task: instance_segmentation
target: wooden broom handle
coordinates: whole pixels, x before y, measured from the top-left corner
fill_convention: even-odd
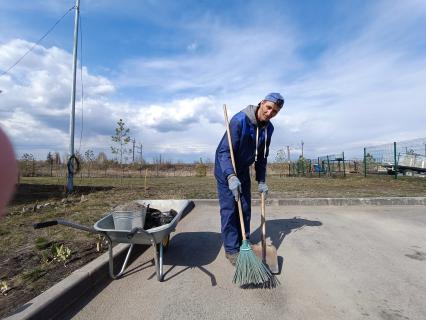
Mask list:
[[[229,123],[227,113],[226,103],[223,106],[225,121],[227,133],[229,147],[231,158],[232,165],[235,173],[237,172],[233,150],[232,141],[230,131]],[[240,196],[237,202],[239,213],[239,217],[242,234],[242,238],[245,242],[246,236],[244,223],[243,216],[241,201]]]
[[[261,232],[262,240],[261,238],[262,252],[262,260],[265,261],[266,261],[266,226],[265,207],[265,196],[263,192],[261,194]]]

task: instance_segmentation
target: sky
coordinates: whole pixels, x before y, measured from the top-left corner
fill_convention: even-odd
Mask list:
[[[278,115],[272,119],[275,129],[271,145],[270,162],[280,149],[290,147],[292,158],[300,154],[303,140],[305,158],[311,158],[344,152],[347,157],[360,158],[364,147],[426,137],[426,0],[348,1],[270,1],[230,0],[226,1],[80,0],[81,27],[79,37],[76,104],[75,149],[83,154],[87,150],[109,153],[118,119],[122,118],[137,146],[142,144],[143,156],[146,161],[160,158],[174,162],[213,161],[216,148],[225,131],[222,105],[226,103],[230,117],[251,103],[256,105],[270,92],[279,92],[285,97],[285,105]],[[38,160],[46,159],[48,152],[68,153],[70,140],[70,113],[74,17],[74,0],[30,0],[12,1],[0,0],[0,74],[7,70],[30,49],[35,48],[6,74],[0,76],[0,125],[11,139],[18,159],[25,153],[32,153]],[[34,45],[68,10],[69,12],[39,44]]]

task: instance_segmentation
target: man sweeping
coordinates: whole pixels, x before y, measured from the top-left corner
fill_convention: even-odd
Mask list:
[[[233,168],[228,140],[225,132],[217,148],[215,158],[215,175],[220,206],[222,240],[224,245],[226,258],[235,266],[242,241],[242,237],[237,206],[237,200],[241,200],[246,237],[248,238],[250,233],[251,205],[251,185],[249,167],[255,163],[256,180],[258,184],[258,191],[266,196],[268,189],[266,182],[266,167],[271,139],[274,129],[270,119],[277,115],[284,103],[284,98],[278,93],[270,93],[256,106],[250,105],[232,117],[230,124],[230,132],[236,167],[236,173]]]

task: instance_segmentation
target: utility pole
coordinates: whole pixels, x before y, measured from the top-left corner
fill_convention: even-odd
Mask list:
[[[288,162],[288,176],[292,175],[291,174],[291,161],[290,154],[290,150],[289,146],[287,146]]]
[[[75,118],[75,107],[76,85],[76,80],[77,58],[78,30],[79,20],[79,14],[80,0],[76,0],[75,11],[74,37],[73,58],[73,78],[71,94],[70,124],[69,128],[70,134],[69,157],[68,162],[67,193],[71,193],[73,190],[74,165],[73,161],[75,157],[74,150],[74,140]]]
[[[135,139],[133,139],[133,143],[132,156],[132,163],[134,163],[135,159]]]
[[[140,160],[142,165],[143,161],[143,155],[142,151],[143,147],[141,143],[140,145]]]
[[[143,162],[142,153],[142,144],[139,145],[141,146],[136,146],[137,150],[138,148],[140,152],[140,169],[139,167],[140,174],[141,176],[142,166],[142,160]]]
[[[304,152],[303,151],[304,143],[302,139],[301,143],[302,149],[302,159],[304,156]]]
[[[142,144],[138,145],[140,146],[136,146],[136,149],[139,149],[140,157],[140,162],[142,165],[142,159],[143,161],[142,154]]]

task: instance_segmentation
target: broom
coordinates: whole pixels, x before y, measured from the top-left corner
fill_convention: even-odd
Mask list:
[[[278,281],[272,274],[262,261],[256,256],[251,247],[249,242],[246,237],[244,222],[240,197],[237,202],[238,205],[239,217],[243,241],[242,242],[236,264],[236,268],[233,280],[233,282],[241,286],[254,285],[273,287],[277,285]],[[228,141],[230,151],[231,159],[234,171],[236,174],[236,166],[234,157],[231,137],[226,105],[223,105]]]

